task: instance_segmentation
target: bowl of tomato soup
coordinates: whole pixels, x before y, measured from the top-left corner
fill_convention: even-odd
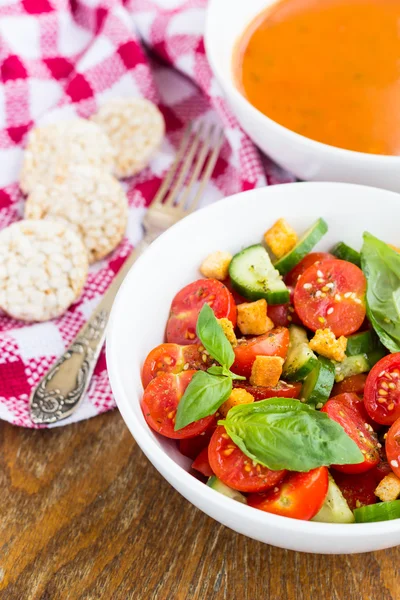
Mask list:
[[[399,3],[395,0],[257,0],[230,3],[227,19],[227,3],[223,0],[209,0],[205,39],[207,55],[215,75],[232,109],[243,128],[258,146],[273,159],[301,179],[312,180],[328,180],[359,183],[400,191],[400,113],[398,109],[400,97],[400,66]]]

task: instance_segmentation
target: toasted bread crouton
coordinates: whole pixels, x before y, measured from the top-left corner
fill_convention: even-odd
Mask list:
[[[332,331],[328,328],[324,329],[318,329],[309,343],[309,345],[312,350],[325,357],[341,363],[345,358],[345,352],[347,344],[347,338],[343,336],[337,339]]]
[[[276,258],[281,258],[293,249],[297,242],[297,235],[293,228],[281,217],[264,235],[265,243],[269,246]]]
[[[233,347],[236,347],[238,343],[232,322],[229,319],[225,318],[220,318],[222,319],[218,319],[218,322],[221,326],[226,337]]]
[[[383,478],[375,490],[375,495],[382,501],[392,501],[397,499],[400,495],[400,480],[394,473],[390,473]]]
[[[253,364],[250,379],[250,384],[256,386],[275,387],[277,384],[281,376],[284,359],[276,356],[257,356]]]
[[[267,315],[267,303],[265,299],[261,299],[254,302],[238,304],[237,309],[237,325],[243,335],[260,335],[266,333],[275,327],[271,319]]]
[[[232,259],[232,255],[230,253],[221,251],[216,251],[207,256],[201,265],[200,270],[201,273],[204,277],[216,279],[221,281],[226,279],[228,275],[229,266]]]
[[[232,407],[241,404],[249,404],[254,402],[254,398],[252,394],[243,389],[235,388],[232,392],[229,398],[223,403],[219,409],[219,412],[224,418]]]

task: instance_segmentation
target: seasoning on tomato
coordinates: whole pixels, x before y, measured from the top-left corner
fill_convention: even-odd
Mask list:
[[[366,312],[365,302],[366,280],[362,270],[355,265],[346,261],[335,259],[315,264],[308,268],[297,281],[294,294],[294,306],[298,316],[307,327],[314,331],[318,329],[330,328],[336,337],[349,335],[359,329],[364,320]]]
[[[277,327],[266,334],[246,339],[240,340],[238,345],[234,349],[235,361],[230,369],[235,373],[249,378],[253,364],[257,356],[275,356],[286,357],[289,345],[289,334],[288,329],[281,327]]]
[[[368,413],[373,420],[383,425],[392,425],[400,416],[400,353],[394,353],[383,358],[377,362],[368,375],[365,386],[364,393],[364,401],[365,407]]]
[[[387,457],[390,466],[394,473],[400,478],[400,417],[392,425],[389,430],[387,434],[385,445]]]
[[[328,476],[328,471],[326,467],[320,467],[305,473],[291,473],[286,476],[282,482],[269,491],[262,493],[250,494],[248,497],[248,505],[252,506],[266,512],[301,520],[309,520],[317,514],[325,500],[328,490],[329,481]]]
[[[374,431],[378,431],[382,426],[373,421],[367,412],[363,401],[358,395],[354,393],[347,392],[333,396],[332,396],[331,400],[339,401],[349,406],[355,410],[359,415],[363,422],[367,423]]]
[[[163,372],[178,373],[184,370],[205,370],[212,364],[212,360],[208,354],[204,353],[204,349],[201,345],[195,344],[185,345],[185,346],[172,343],[166,343],[158,346],[149,353],[144,363],[142,371],[142,379],[143,387],[146,388],[150,381],[155,377]]]
[[[332,474],[336,483],[340,489],[351,510],[367,505],[376,503],[377,499],[374,492],[379,482],[378,483],[372,470],[364,473],[356,474],[348,474],[332,470]]]
[[[281,481],[287,471],[282,470],[278,471],[273,471],[262,465],[256,464],[244,454],[230,438],[226,432],[224,426],[218,426],[211,439],[208,449],[209,462],[212,470],[219,479],[228,486],[236,490],[246,492],[256,492],[266,490],[274,486]]]
[[[357,445],[360,449],[364,457],[364,461],[360,463],[348,465],[332,465],[332,467],[342,472],[353,474],[365,472],[377,465],[379,461],[378,441],[376,436],[372,429],[362,418],[359,412],[350,405],[342,401],[339,397],[330,399],[324,406],[321,412],[325,412],[330,418],[339,423],[347,434]]]
[[[213,310],[217,318],[228,318],[236,326],[236,307],[234,299],[227,287],[217,280],[213,279],[201,279],[186,286],[177,293],[172,302],[170,314],[167,325],[166,332],[166,336],[167,342],[185,345],[190,344],[199,343],[196,332],[197,319],[201,309],[206,302]]]
[[[235,381],[232,386],[244,389],[253,396],[256,401],[276,397],[295,398],[299,398],[302,387],[302,382],[294,382],[291,384],[281,380],[278,383],[276,387],[252,386],[242,381]]]
[[[182,372],[177,374],[169,373],[164,373],[158,376],[150,382],[145,391],[142,400],[141,405],[144,416],[149,426],[157,432],[168,438],[179,439],[194,437],[207,430],[207,429],[215,418],[213,414],[209,416],[192,423],[177,431],[174,430],[176,412],[179,402],[183,395],[188,385],[196,371],[191,370]]]
[[[323,252],[311,252],[302,259],[284,278],[286,285],[291,286],[295,286],[300,276],[311,266],[317,263],[336,258],[332,254]]]
[[[334,384],[332,391],[332,397],[343,393],[354,393],[363,396],[367,376],[365,373],[361,373],[347,377],[342,381]]]

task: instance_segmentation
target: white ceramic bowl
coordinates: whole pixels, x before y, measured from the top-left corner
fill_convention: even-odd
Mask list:
[[[107,333],[107,360],[112,389],[123,418],[140,447],[159,472],[187,499],[210,516],[236,531],[258,540],[284,548],[317,553],[351,553],[377,550],[400,544],[400,520],[369,524],[328,524],[300,521],[266,513],[234,501],[209,488],[188,473],[190,461],[179,453],[175,442],[156,435],[145,422],[140,407],[140,400],[143,393],[140,376],[141,367],[148,352],[155,346],[162,343],[171,300],[180,288],[199,277],[198,266],[207,254],[218,249],[233,252],[260,241],[265,230],[279,217],[286,217],[300,234],[320,215],[329,223],[329,232],[317,247],[325,251],[341,239],[359,249],[362,232],[366,229],[392,243],[399,244],[400,197],[394,193],[366,187],[333,183],[295,183],[249,191],[222,200],[187,217],[158,238],[134,265],[125,280],[115,301]]]
[[[235,86],[232,68],[232,57],[234,45],[250,21],[264,8],[276,2],[274,0],[209,0],[205,33],[205,43],[208,60],[226,98],[243,129],[262,150],[278,163],[301,179],[315,181],[337,181],[355,183],[380,187],[400,192],[400,157],[372,155],[338,148],[315,141],[298,134],[280,125],[263,114],[250,104]]]

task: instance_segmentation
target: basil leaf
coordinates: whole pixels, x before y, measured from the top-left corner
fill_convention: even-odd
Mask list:
[[[186,389],[184,394],[179,402],[176,416],[175,431],[179,430],[189,424],[199,420],[204,417],[214,414],[230,395],[232,390],[232,382],[230,378],[226,377],[219,377],[199,370],[193,377]]]
[[[211,366],[211,367],[207,369],[207,372],[214,375],[222,375],[228,377],[229,377],[233,380],[246,380],[246,377],[238,375],[230,371],[228,368],[214,365]]]
[[[222,328],[218,322],[213,311],[208,304],[204,304],[198,317],[197,324],[197,335],[201,341],[208,353],[223,366],[229,367],[233,364],[235,357],[234,352],[230,343],[224,333]]]
[[[365,232],[363,246],[361,252],[361,265],[367,280],[367,315],[382,344],[392,352],[400,352],[400,255],[386,244],[367,232]]]
[[[230,410],[225,421],[219,421],[233,441],[251,459],[273,470],[285,469],[302,472],[306,472],[317,467],[335,464],[357,464],[363,462],[364,458],[356,443],[347,435],[342,427],[325,414],[315,410],[311,407],[296,400],[281,398],[273,398],[245,405],[237,405]]]

